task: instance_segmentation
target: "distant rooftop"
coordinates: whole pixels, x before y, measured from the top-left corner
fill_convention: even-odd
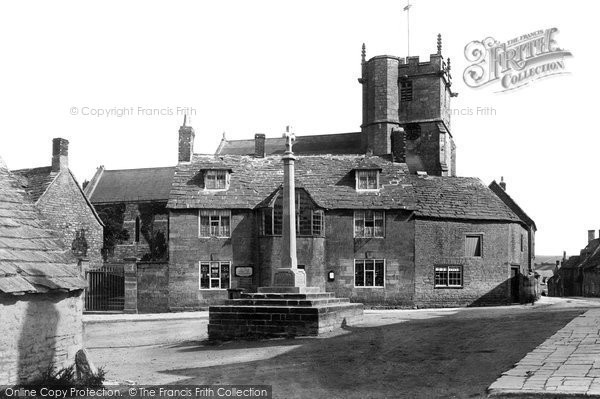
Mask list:
[[[361,132],[354,132],[352,133],[347,133],[316,135],[297,136],[293,148],[294,153],[298,155],[318,155],[329,154],[333,155],[348,154],[361,154]],[[224,139],[216,152],[217,155],[254,155],[255,151],[255,139],[239,140],[228,140]],[[265,151],[266,155],[282,155],[285,151],[285,137],[265,138]]]
[[[88,196],[93,204],[124,202],[165,201],[168,200],[174,173],[176,167],[165,167],[134,169],[112,170],[105,170],[104,167],[100,167],[93,178],[86,187],[85,192]]]

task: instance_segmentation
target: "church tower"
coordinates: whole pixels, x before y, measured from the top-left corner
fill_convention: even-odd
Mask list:
[[[424,172],[430,175],[443,176],[456,176],[456,149],[450,129],[450,98],[456,96],[451,90],[450,60],[444,61],[441,52],[442,48],[441,35],[438,35],[437,53],[430,55],[429,61],[420,62],[419,57],[400,58],[392,56],[376,56],[366,61],[364,44],[362,55],[362,76],[359,80],[363,87],[363,122],[361,126],[363,151],[378,155],[393,154],[397,161],[406,162],[411,173]]]

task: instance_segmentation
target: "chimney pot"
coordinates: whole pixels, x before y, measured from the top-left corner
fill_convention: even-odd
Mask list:
[[[51,168],[53,172],[58,172],[62,170],[68,169],[68,140],[61,138],[53,138],[52,157],[52,161]]]
[[[506,191],[506,182],[505,184],[504,180],[502,175],[501,180],[499,184],[501,188],[505,191]]]
[[[590,242],[595,239],[595,230],[588,230],[588,242]]]
[[[266,154],[265,146],[266,136],[265,134],[260,133],[256,133],[255,136],[255,157],[258,158],[264,158]]]

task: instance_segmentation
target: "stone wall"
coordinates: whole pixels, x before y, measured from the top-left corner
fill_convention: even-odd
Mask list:
[[[511,302],[510,279],[511,267],[518,267],[521,274],[528,275],[528,249],[525,241],[523,251],[521,251],[520,234],[527,234],[526,229],[515,223],[454,222],[431,220],[417,220],[415,239],[415,304],[420,307],[445,307],[479,305],[506,304]],[[435,288],[434,279],[434,269],[435,265],[444,266],[463,266],[463,286],[459,288]],[[465,237],[467,233],[481,234],[483,238],[482,243],[482,257],[465,257]],[[520,286],[524,285],[520,280]]]
[[[58,294],[40,294],[17,296],[0,294],[0,310],[2,330],[0,337],[0,385],[13,385],[38,377],[52,365],[59,369],[69,366],[74,363],[75,353],[83,347],[82,336],[82,317],[83,303],[80,291],[75,295],[62,293]]]
[[[385,238],[354,238],[354,211],[331,211],[326,213],[326,259],[324,271],[325,276],[329,271],[335,272],[335,281],[325,283],[326,291],[335,293],[336,297],[347,297],[353,302],[359,302],[369,306],[409,307],[413,305],[414,283],[414,221],[410,219],[410,213],[403,211],[389,211],[385,213]],[[354,259],[369,259],[385,259],[385,287],[354,287]]]
[[[138,262],[137,267],[137,310],[141,313],[145,313],[168,312],[168,263],[162,262]]]
[[[257,246],[257,228],[254,214],[250,211],[232,211],[231,222],[231,228],[232,236],[228,238],[199,238],[199,213],[197,209],[188,210],[172,210],[170,216],[169,269],[169,309],[173,311],[195,309],[213,304],[221,303],[228,298],[227,290],[199,290],[199,261],[231,261],[231,287],[248,286],[247,278],[236,277],[234,272],[236,266],[252,266],[254,271],[250,285],[254,287],[258,287],[260,275],[258,271]]]
[[[50,223],[54,230],[58,232],[66,246],[70,248],[79,231],[85,231],[85,237],[88,247],[87,251],[90,267],[99,267],[102,263],[101,250],[103,246],[103,227],[96,218],[75,181],[67,170],[63,170],[49,187],[47,192],[39,199],[37,205],[44,216]]]

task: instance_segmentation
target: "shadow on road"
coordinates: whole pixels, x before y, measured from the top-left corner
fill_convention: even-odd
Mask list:
[[[485,397],[485,389],[501,374],[584,310],[580,309],[564,309],[534,312],[505,308],[461,312],[441,317],[373,327],[346,327],[343,335],[320,338],[281,339],[261,341],[239,341],[213,345],[202,342],[184,344],[171,347],[179,352],[198,353],[195,364],[202,363],[204,358],[211,365],[167,370],[160,373],[184,377],[178,384],[268,384],[274,387],[274,397],[313,397],[317,398],[346,397]],[[214,365],[219,358],[223,359],[223,365]]]

